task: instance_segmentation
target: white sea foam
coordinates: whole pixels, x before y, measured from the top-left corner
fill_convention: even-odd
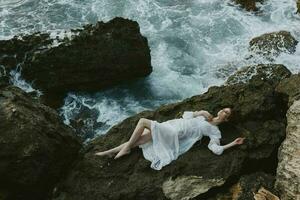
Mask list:
[[[16,7],[22,4],[22,2],[23,4],[25,0],[0,0],[0,7]]]
[[[40,95],[41,97],[42,93],[40,90],[35,89],[31,86],[32,84],[33,83],[29,83],[22,78],[21,75],[20,67],[18,67],[14,70],[11,70],[10,73],[10,80],[12,83],[14,85],[20,88],[26,92],[28,93],[31,92],[35,91],[39,97]]]
[[[70,125],[70,119],[74,118],[82,110],[82,106],[91,110],[96,109],[99,113],[97,119],[91,119],[98,123],[102,123],[105,124],[98,129],[94,130],[96,135],[100,135],[104,133],[114,125],[126,118],[136,113],[146,109],[146,108],[137,101],[129,97],[124,96],[123,98],[111,98],[108,96],[101,94],[97,94],[88,96],[88,95],[81,96],[70,93],[65,100],[65,105],[61,109],[61,114],[65,119],[64,123]]]
[[[28,0],[17,7],[13,8],[8,7],[0,8],[0,40],[21,32],[47,31],[53,33],[63,33],[71,28],[78,28],[87,23],[94,23],[99,20],[107,21],[117,16],[123,17],[138,21],[142,32],[148,39],[151,50],[151,60],[153,68],[152,74],[145,79],[100,92],[92,95],[76,94],[69,94],[61,111],[66,123],[71,119],[75,117],[80,106],[87,106],[83,103],[88,100],[90,109],[97,109],[99,114],[97,120],[105,124],[94,134],[103,134],[112,126],[125,118],[143,110],[155,108],[162,104],[178,101],[194,95],[203,93],[210,85],[220,85],[233,70],[247,65],[271,62],[257,55],[250,58],[248,48],[251,39],[264,33],[283,30],[289,31],[300,42],[300,17],[296,12],[296,4],[294,0],[269,0],[259,5],[261,12],[257,13],[247,12],[229,0],[222,1],[214,0],[117,0],[85,0],[81,1],[71,0],[40,0],[32,1]],[[282,54],[272,62],[286,65],[292,72],[299,72],[300,50],[298,45],[295,54]]]

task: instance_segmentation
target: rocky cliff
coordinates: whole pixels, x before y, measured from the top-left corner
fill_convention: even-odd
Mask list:
[[[264,68],[270,72],[254,74],[247,80],[217,87],[211,87],[206,93],[189,98],[181,102],[162,106],[154,111],[146,111],[127,119],[113,127],[106,135],[97,139],[87,147],[80,160],[70,172],[65,180],[57,186],[57,192],[54,199],[166,199],[204,199],[213,198],[217,191],[233,183],[240,175],[262,170],[273,172],[276,170],[276,159],[277,149],[285,136],[287,102],[275,89],[280,80],[290,76],[290,72],[283,65],[260,65],[247,68]],[[144,159],[141,150],[137,148],[128,155],[116,160],[111,158],[94,156],[94,152],[108,149],[118,145],[128,140],[138,120],[142,117],[156,120],[160,122],[174,118],[181,117],[183,111],[204,109],[214,113],[224,106],[230,106],[235,111],[230,122],[221,126],[223,144],[231,141],[238,136],[243,136],[247,138],[245,144],[239,147],[228,150],[221,156],[214,155],[207,148],[207,139],[195,144],[191,149],[169,165],[165,166],[162,170],[156,171],[150,168],[150,162]]]

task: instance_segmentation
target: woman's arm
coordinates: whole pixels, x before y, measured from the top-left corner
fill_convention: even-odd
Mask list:
[[[243,138],[239,137],[241,138],[236,138],[235,140],[230,143],[227,144],[223,146],[224,150],[230,148],[234,146],[243,144],[245,138]]]
[[[199,116],[203,116],[205,117],[207,121],[211,121],[213,117],[210,113],[204,110],[200,110],[202,111],[184,111],[183,116],[182,114],[182,118],[184,118],[188,119],[193,118]]]
[[[223,145],[220,145],[219,139],[211,138],[209,144],[208,143],[208,148],[215,154],[220,155],[224,152],[223,151],[234,146],[238,145],[243,144],[243,142],[245,138],[238,138],[236,139],[232,142],[222,146]]]

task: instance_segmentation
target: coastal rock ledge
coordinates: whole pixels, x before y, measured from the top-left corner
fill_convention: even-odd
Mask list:
[[[36,102],[26,93],[19,88],[12,86],[4,86],[0,86],[0,182],[0,200],[7,200],[44,199],[51,195],[54,184],[59,181],[75,160],[81,147],[81,143],[75,136],[73,130],[62,122],[56,111],[46,106]]]
[[[93,200],[99,199],[104,200],[142,200],[149,199],[162,200],[169,199],[173,200],[186,199],[215,199],[216,195],[223,188],[232,185],[241,175],[261,171],[268,171],[274,174],[276,170],[278,148],[285,137],[286,115],[288,100],[280,93],[276,92],[275,88],[282,79],[288,78],[291,74],[289,70],[282,65],[271,64],[267,65],[251,66],[249,72],[255,67],[268,69],[268,73],[261,74],[259,69],[248,79],[243,82],[232,82],[228,85],[210,87],[207,92],[201,95],[197,95],[180,102],[162,106],[153,111],[145,111],[126,119],[109,130],[107,134],[96,139],[85,148],[81,157],[67,175],[66,179],[57,184],[53,200],[82,200],[86,199]],[[229,105],[234,111],[230,122],[220,125],[222,136],[221,144],[225,144],[240,136],[246,137],[245,144],[225,151],[220,157],[207,150],[208,139],[204,137],[201,142],[197,142],[190,150],[159,171],[151,169],[149,161],[145,160],[139,148],[132,149],[132,153],[116,160],[108,157],[100,157],[93,155],[97,151],[102,151],[116,146],[128,140],[138,121],[142,117],[155,120],[159,122],[181,117],[183,111],[207,110],[214,114],[221,108]]]

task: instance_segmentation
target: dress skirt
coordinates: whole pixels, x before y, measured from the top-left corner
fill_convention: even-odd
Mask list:
[[[185,152],[192,147],[192,146],[200,137],[191,135],[186,135],[188,140],[185,139],[184,130],[185,123],[183,119],[175,119],[160,123],[154,120],[151,120],[151,128],[152,140],[146,143],[138,146],[142,149],[144,157],[152,163],[150,167],[156,170],[161,170],[162,167],[168,164],[172,161],[177,159],[179,155]]]

